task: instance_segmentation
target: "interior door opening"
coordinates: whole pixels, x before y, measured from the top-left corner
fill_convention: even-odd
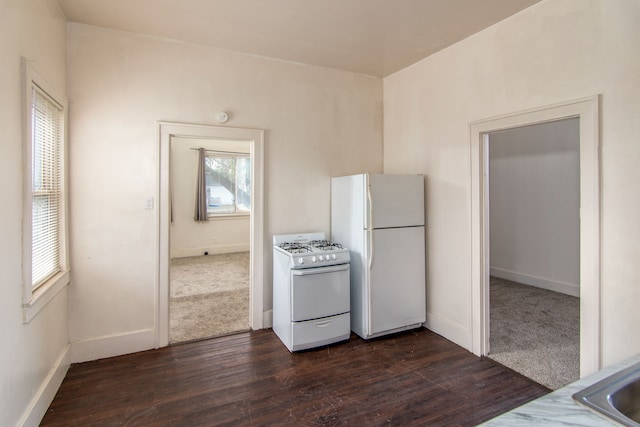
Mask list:
[[[579,119],[579,166],[580,208],[579,242],[580,348],[580,378],[601,369],[600,283],[600,109],[600,96],[594,96],[475,122],[470,125],[471,181],[471,285],[472,311],[470,328],[473,354],[486,357],[490,351],[489,291],[490,287],[490,241],[488,140],[491,133],[520,127],[572,118]]]
[[[201,145],[206,143],[219,144],[223,141],[232,142],[242,141],[248,144],[251,170],[250,185],[251,212],[249,220],[249,325],[251,329],[262,329],[265,323],[263,296],[263,199],[263,150],[264,134],[262,130],[163,122],[159,124],[159,153],[160,157],[158,207],[159,205],[159,224],[157,306],[157,347],[168,346],[170,339],[170,265],[172,246],[171,224],[172,212],[171,194],[172,190],[172,158],[171,153],[172,141],[192,140]],[[215,248],[215,241],[205,241],[205,246],[194,245],[197,251],[206,252],[207,244]],[[217,198],[214,204],[219,206]],[[180,248],[174,247],[174,252]]]
[[[249,297],[250,225],[251,205],[250,182],[250,163],[251,141],[171,137],[170,159],[171,215],[170,221],[169,338],[170,343],[184,342],[241,332],[249,329]],[[204,214],[199,220],[194,219],[199,174],[202,174]]]
[[[489,346],[488,357],[554,390],[579,379],[580,326],[579,311],[580,281],[580,143],[579,118],[569,118],[488,133],[486,146],[488,203],[485,211],[489,218],[488,242],[489,252]]]

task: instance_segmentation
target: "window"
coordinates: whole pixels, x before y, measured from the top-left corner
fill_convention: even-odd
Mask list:
[[[251,207],[251,191],[250,158],[248,154],[235,154],[207,151],[205,158],[206,190],[207,198],[207,212],[210,217],[221,214],[249,214]]]
[[[66,99],[53,89],[24,61],[25,91],[25,103],[24,107],[25,121],[24,160],[25,168],[24,184],[23,291],[23,304],[27,309],[35,305],[43,294],[53,293],[38,304],[46,304],[60,288],[68,283],[68,272],[66,226],[65,163],[65,139]],[[26,321],[31,318],[27,314]]]
[[[62,215],[62,163],[61,159],[62,149],[62,107],[35,85],[32,89],[31,114],[32,140],[31,145],[31,184],[32,208],[31,227],[32,231],[31,240],[32,251],[31,274],[31,280],[32,290],[38,287],[61,270],[60,253],[60,235]]]

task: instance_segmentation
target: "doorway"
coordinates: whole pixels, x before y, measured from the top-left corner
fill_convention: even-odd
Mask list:
[[[490,345],[488,357],[554,390],[579,379],[579,371],[580,221],[579,216],[580,202],[579,161],[580,149],[579,118],[568,118],[488,133],[488,193],[490,282],[489,313]]]
[[[172,137],[170,143],[171,222],[170,227],[170,299],[169,303],[170,323],[170,344],[236,333],[249,329],[249,279],[251,198],[250,191],[250,141],[176,137]],[[194,218],[199,171],[204,174],[204,193],[206,210],[198,222]],[[202,149],[203,169],[199,170],[200,149]]]
[[[580,140],[580,276],[580,378],[601,369],[600,286],[600,216],[599,141],[600,99],[596,96],[582,99],[477,122],[471,124],[471,237],[472,351],[478,356],[487,356],[490,350],[489,333],[490,324],[489,315],[490,248],[489,243],[489,190],[488,186],[489,134],[497,131],[571,118],[579,118]]]
[[[194,141],[199,144],[223,144],[223,141],[248,145],[251,171],[250,185],[251,213],[249,221],[249,326],[253,329],[261,329],[264,323],[263,314],[263,240],[262,236],[263,220],[263,131],[261,130],[161,122],[159,126],[160,159],[159,182],[159,229],[157,321],[157,347],[168,346],[170,339],[170,264],[172,248],[171,218],[172,214],[171,189],[172,162],[171,157],[172,141]],[[205,247],[196,246],[196,251],[208,252]]]

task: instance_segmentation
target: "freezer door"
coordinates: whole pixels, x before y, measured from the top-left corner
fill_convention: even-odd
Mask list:
[[[366,189],[367,194],[365,224],[365,229],[413,226],[425,225],[424,216],[424,175],[401,175],[369,174]]]
[[[400,228],[373,230],[366,232],[370,236],[369,243],[369,288],[370,304],[368,316],[369,330],[370,335],[418,323],[424,323],[426,319],[425,243],[425,231],[424,227]]]

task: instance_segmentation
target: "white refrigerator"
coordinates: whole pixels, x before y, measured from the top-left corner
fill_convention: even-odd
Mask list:
[[[351,258],[351,330],[363,338],[367,339],[418,327],[426,321],[425,232],[424,175],[362,174],[331,178],[331,239],[349,249]]]

